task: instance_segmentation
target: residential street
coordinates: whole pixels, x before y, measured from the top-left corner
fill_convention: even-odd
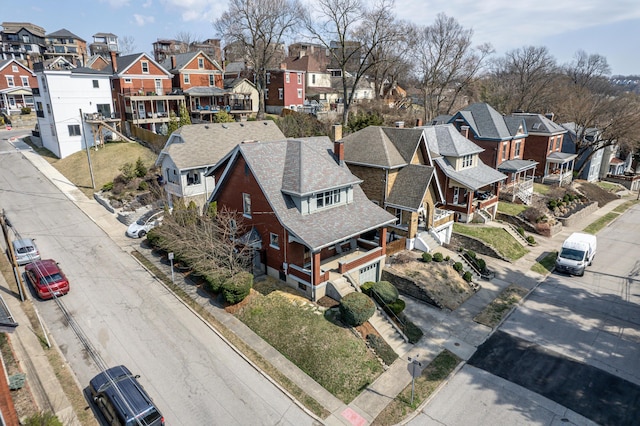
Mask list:
[[[184,305],[109,237],[101,228],[20,154],[5,149],[8,141],[2,140],[4,154],[0,155],[0,207],[4,209],[14,228],[23,236],[35,238],[43,258],[52,258],[58,261],[70,280],[70,293],[59,299],[75,321],[78,328],[107,367],[124,364],[135,374],[140,374],[142,383],[160,408],[168,425],[223,424],[292,424],[314,424],[314,420],[285,394],[240,356],[204,322]],[[85,387],[101,366],[95,364],[55,301],[36,301],[36,305],[51,335],[58,345],[81,385]]]
[[[539,285],[527,299],[478,350],[450,382],[427,404],[410,424],[415,425],[438,424],[455,425],[475,423],[513,424],[518,423],[553,424],[558,422],[578,424],[634,424],[639,416],[637,402],[640,398],[640,323],[639,261],[637,257],[640,234],[640,208],[636,205],[598,234],[598,250],[592,266],[588,268],[584,277],[571,277],[553,273]],[[464,410],[452,410],[452,397],[456,407],[468,407]]]

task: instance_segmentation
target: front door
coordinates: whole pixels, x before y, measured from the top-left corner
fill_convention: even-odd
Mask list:
[[[144,102],[139,102],[138,105],[138,113],[139,119],[143,119],[146,118],[145,115],[145,107]]]

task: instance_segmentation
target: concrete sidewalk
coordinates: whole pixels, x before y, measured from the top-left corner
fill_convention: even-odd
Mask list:
[[[418,357],[424,367],[445,347],[464,360],[468,359],[479,345],[494,331],[474,322],[472,318],[483,309],[506,287],[514,282],[530,290],[546,278],[530,270],[531,266],[549,252],[558,249],[564,239],[572,232],[580,230],[627,200],[620,199],[610,203],[552,238],[536,236],[537,245],[529,248],[529,253],[514,263],[505,262],[494,259],[486,259],[489,267],[496,272],[495,280],[481,282],[482,288],[454,312],[446,313],[433,311],[412,301],[407,301],[407,314],[417,318],[416,323],[426,332],[424,336],[404,358],[399,359],[360,395],[347,405],[333,396],[223,308],[212,303],[210,298],[199,292],[195,284],[182,274],[175,273],[176,282],[217,319],[298,386],[332,413],[327,419],[317,421],[329,425],[364,425],[372,422],[381,411],[412,381],[412,367],[405,357]],[[139,240],[131,240],[124,235],[125,226],[116,219],[115,215],[109,212],[94,200],[88,198],[46,161],[34,152],[26,150],[22,153],[54,184],[126,252],[136,249],[167,275],[171,276],[170,267],[148,249],[141,247]],[[28,342],[25,346],[25,353],[37,361],[42,351],[39,343]],[[55,375],[44,366],[36,369],[42,383],[47,383]],[[59,401],[55,409],[67,418],[66,412],[71,411],[67,401]],[[32,335],[24,326],[29,322],[18,318],[24,330]],[[17,306],[14,315],[22,310]],[[51,395],[60,393],[52,389]]]

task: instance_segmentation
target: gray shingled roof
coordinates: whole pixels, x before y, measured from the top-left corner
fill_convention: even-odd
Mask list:
[[[76,39],[81,41],[85,41],[85,40],[72,33],[68,30],[63,28],[54,32],[45,35],[46,38],[56,37],[63,38],[71,38]]]
[[[533,160],[511,159],[513,160],[507,160],[500,164],[497,168],[498,171],[512,173],[527,170],[534,168],[539,163]]]
[[[480,147],[460,134],[453,124],[439,124],[441,125],[427,126],[421,128],[424,130],[428,148],[432,152],[442,156],[459,157],[466,155],[476,154],[485,151]]]
[[[577,157],[577,154],[574,154],[562,152],[553,152],[547,156],[547,161],[553,163],[565,163],[574,159]]]
[[[386,204],[414,211],[416,211],[421,207],[425,195],[428,190],[431,180],[434,174],[434,168],[429,166],[410,164],[400,170],[389,195],[386,200]]]
[[[477,166],[456,171],[446,158],[440,157],[435,159],[435,161],[439,166],[446,176],[460,183],[466,187],[475,191],[487,185],[504,180],[508,177],[500,172],[486,165],[479,159]]]
[[[106,75],[110,75],[112,74],[112,70],[108,67],[104,69],[101,70],[88,67],[78,67],[70,70],[72,74],[85,74]]]
[[[168,72],[164,67],[156,62],[153,58],[148,55],[144,53],[135,53],[130,55],[120,56],[117,57],[117,64],[118,74],[120,74],[127,70],[129,67],[144,56],[146,60],[160,67],[163,71]]]
[[[410,162],[418,146],[422,133],[422,129],[395,128],[375,126],[370,126],[340,139],[344,144],[344,158],[347,163],[360,164],[391,169],[404,166]]]
[[[566,129],[561,125],[554,122],[541,114],[531,113],[513,113],[512,116],[522,118],[525,122],[528,133],[533,134],[552,135],[566,132]]]
[[[314,251],[366,232],[395,222],[396,218],[369,200],[358,184],[353,184],[353,201],[348,204],[324,209],[308,214],[301,214],[293,202],[290,195],[283,192],[284,181],[294,179],[286,168],[295,167],[292,162],[298,155],[291,155],[292,151],[299,150],[302,155],[310,157],[304,159],[304,168],[294,174],[304,175],[309,174],[313,176],[312,180],[326,178],[326,182],[315,181],[314,185],[327,188],[332,184],[359,181],[353,176],[346,178],[350,173],[346,165],[339,166],[334,158],[331,141],[325,137],[320,138],[305,138],[295,141],[289,140],[240,144],[236,149],[245,159],[279,221],[286,229]]]
[[[358,184],[362,182],[348,171],[345,167],[335,168],[336,159],[322,152],[318,152],[318,146],[323,146],[327,137],[305,138],[305,142],[295,139],[289,140],[287,144],[282,186],[282,190],[286,193],[299,196],[305,196],[317,192],[321,192],[338,187]],[[326,174],[327,170],[331,170],[331,174]],[[313,145],[314,139],[317,146]]]
[[[173,132],[156,161],[157,166],[161,164],[164,157],[168,155],[179,169],[182,170],[214,165],[233,149],[236,145],[244,141],[268,141],[285,139],[284,135],[273,121],[267,120],[265,121],[256,121],[186,125]]]
[[[184,93],[189,95],[196,96],[219,96],[230,92],[228,90],[221,89],[217,87],[199,86],[195,86],[184,90]]]
[[[476,139],[497,140],[509,140],[515,135],[505,121],[504,117],[498,112],[486,103],[474,103],[464,108],[454,115],[452,121],[456,121],[458,118],[462,118],[474,133]]]
[[[181,53],[169,55],[160,64],[167,70],[171,72],[176,72],[181,69],[191,61],[201,52],[197,51],[193,51],[191,52]],[[172,57],[175,57],[176,62],[176,66],[172,68]]]

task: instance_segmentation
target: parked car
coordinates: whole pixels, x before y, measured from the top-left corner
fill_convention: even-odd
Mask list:
[[[41,259],[39,251],[33,239],[29,238],[25,238],[12,241],[13,250],[16,258],[17,264],[21,266],[34,261]]]
[[[556,260],[555,269],[559,272],[563,272],[580,276],[584,275],[586,267],[591,265],[597,249],[597,239],[595,235],[577,232],[570,235],[564,242]]]
[[[140,217],[137,221],[133,223],[127,228],[126,235],[132,238],[142,238],[152,229],[157,226],[162,222],[164,211],[162,210],[151,210]]]
[[[123,364],[106,370],[97,375],[90,381],[89,388],[93,400],[109,425],[135,426],[139,425],[160,426],[164,425],[164,418],[138,380],[139,375],[133,375]]]
[[[67,278],[59,266],[57,262],[51,259],[45,259],[36,261],[28,264],[25,268],[25,273],[28,279],[31,283],[41,299],[49,299],[69,293],[69,283]]]

